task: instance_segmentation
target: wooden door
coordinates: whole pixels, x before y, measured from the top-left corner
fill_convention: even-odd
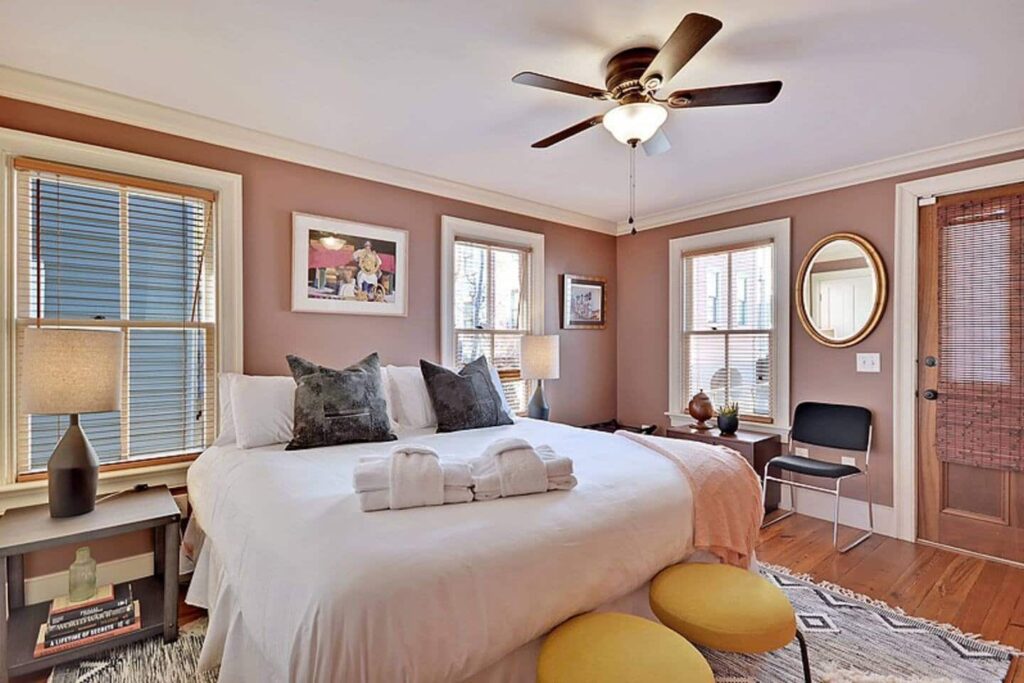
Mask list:
[[[1024,562],[1024,183],[938,198],[934,204],[919,208],[918,491],[918,538],[1015,562]]]

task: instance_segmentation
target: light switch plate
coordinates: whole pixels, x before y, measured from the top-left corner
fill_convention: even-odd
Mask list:
[[[843,465],[853,466],[856,467],[857,465],[855,457],[849,456],[842,456],[841,461]]]
[[[809,453],[807,448],[803,447],[795,447],[793,451],[795,455],[802,457],[809,457]]]
[[[857,353],[856,357],[857,369],[857,373],[880,373],[880,353]]]

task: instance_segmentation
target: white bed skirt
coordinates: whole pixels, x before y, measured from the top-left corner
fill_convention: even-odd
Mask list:
[[[249,633],[231,587],[225,580],[225,575],[215,548],[206,537],[196,547],[201,548],[186,598],[186,603],[206,609],[209,615],[209,625],[200,660],[200,670],[208,670],[220,667],[219,682],[224,683],[260,681],[286,681],[286,672],[275,671],[275,664],[265,657]],[[510,652],[493,664],[469,678],[465,683],[533,683],[536,679],[537,662],[543,635]],[[649,606],[648,595],[649,581],[629,594],[609,600],[594,611],[612,611],[633,614],[652,620],[656,619]],[[698,552],[687,561],[715,561],[715,559]],[[197,535],[201,533],[195,520],[191,520],[189,531]]]

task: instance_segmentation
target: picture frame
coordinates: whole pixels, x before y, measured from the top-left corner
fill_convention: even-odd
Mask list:
[[[562,299],[562,329],[600,330],[605,329],[607,322],[607,282],[605,277],[573,274],[563,274],[562,279],[563,294]]]
[[[340,219],[292,212],[292,311],[358,315],[407,316],[408,302],[408,234],[405,230]]]

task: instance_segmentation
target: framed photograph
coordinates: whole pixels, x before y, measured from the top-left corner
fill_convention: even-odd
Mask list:
[[[562,329],[604,329],[606,325],[606,279],[602,277],[567,274],[563,274],[563,306]]]
[[[292,311],[366,315],[406,316],[408,291],[408,233],[404,230],[294,212],[293,217],[292,283]]]

